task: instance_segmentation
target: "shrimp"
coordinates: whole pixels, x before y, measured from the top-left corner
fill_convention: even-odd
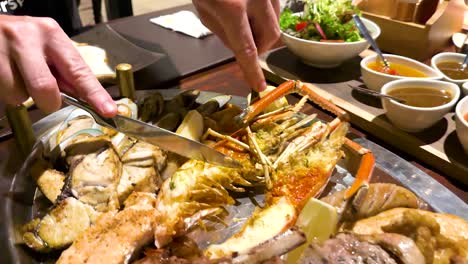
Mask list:
[[[341,148],[345,144],[353,150],[362,154],[361,165],[356,175],[356,181],[346,192],[344,199],[348,200],[363,186],[367,185],[374,166],[374,158],[371,152],[346,138],[348,129],[347,116],[345,112],[316,94],[310,86],[305,85],[298,81],[288,81],[277,88],[250,106],[240,115],[242,128],[230,136],[225,136],[209,130],[207,134],[222,139],[214,145],[215,149],[237,160],[244,166],[240,169],[227,168],[198,161],[190,160],[184,164],[169,178],[163,184],[157,199],[157,208],[164,218],[155,228],[155,244],[158,248],[167,245],[173,237],[182,235],[205,220],[221,221],[220,215],[225,211],[224,206],[234,204],[235,200],[230,196],[229,191],[242,192],[247,187],[257,184],[266,185],[265,207],[256,209],[239,232],[219,245],[211,245],[204,253],[211,258],[230,257],[247,252],[254,247],[289,229],[294,225],[299,213],[309,198],[318,196],[327,184],[336,164],[343,155]],[[308,116],[300,111],[309,98],[339,116],[328,124],[317,120],[315,115]],[[286,106],[269,113],[261,113],[267,106],[290,92],[297,92],[305,96],[296,105]]]

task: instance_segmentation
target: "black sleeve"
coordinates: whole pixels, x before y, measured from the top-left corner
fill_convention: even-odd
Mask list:
[[[27,15],[39,17],[50,17],[56,20],[60,25],[65,32],[70,36],[78,33],[82,26],[81,21],[79,14],[77,0],[24,0],[25,4],[24,4],[26,12],[20,15]]]

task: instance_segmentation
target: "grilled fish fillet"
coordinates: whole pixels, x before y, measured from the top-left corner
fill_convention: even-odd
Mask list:
[[[61,249],[69,245],[94,222],[98,214],[91,206],[84,204],[72,197],[69,197],[62,201],[43,217],[34,219],[25,225],[23,227],[23,241],[31,248],[37,251],[46,252],[57,249]]]
[[[118,213],[112,212],[105,213],[99,217],[95,225],[91,227],[78,237],[74,242],[71,247],[64,251],[57,262],[59,264],[90,263],[104,263],[108,264],[117,263],[128,263],[143,246],[151,242],[153,235],[154,227],[159,220],[159,215],[154,207],[156,199],[154,194],[144,193],[134,193],[128,198],[132,200],[127,204],[126,208]]]

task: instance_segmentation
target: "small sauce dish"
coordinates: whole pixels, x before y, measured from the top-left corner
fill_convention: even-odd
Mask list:
[[[392,81],[384,85],[381,92],[384,94],[389,94],[389,92],[396,90],[421,88],[420,87],[437,90],[445,90],[445,93],[450,94],[451,98],[447,103],[441,105],[430,107],[417,107],[399,103],[393,100],[382,98],[382,104],[386,112],[386,115],[391,122],[397,127],[408,132],[419,132],[432,126],[440,120],[454,107],[460,96],[460,90],[458,86],[452,83],[436,80],[403,79]]]
[[[464,149],[465,153],[467,153],[468,154],[468,104],[468,96],[465,96],[457,105],[455,110],[456,128],[456,132],[459,139]]]
[[[461,87],[461,89],[463,96],[468,96],[468,82],[465,82]]]
[[[407,67],[422,73],[427,77],[411,77],[395,75],[384,73],[370,68],[374,65],[377,59],[377,55],[372,55],[365,58],[360,62],[361,72],[362,78],[366,86],[370,89],[380,92],[383,86],[390,81],[408,79],[413,78],[413,79],[436,80],[440,80],[444,77],[441,73],[426,65],[418,61],[405,57],[396,55],[384,54],[384,57],[389,61],[390,65],[393,63]]]
[[[444,80],[451,82],[460,86],[460,87],[464,84],[462,83],[468,82],[468,78],[466,79],[455,79],[451,78],[445,74],[444,73],[444,72],[439,69],[438,65],[440,65],[440,63],[453,62],[463,63],[464,57],[465,59],[465,54],[450,52],[444,52],[436,55],[431,59],[431,66],[437,71],[441,74],[443,75]]]

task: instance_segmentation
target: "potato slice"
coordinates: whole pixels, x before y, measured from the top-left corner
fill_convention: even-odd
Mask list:
[[[204,127],[203,123],[204,123],[202,115],[195,110],[192,110],[188,112],[183,121],[176,131],[176,134],[178,134],[182,136],[199,142],[203,134]]]

